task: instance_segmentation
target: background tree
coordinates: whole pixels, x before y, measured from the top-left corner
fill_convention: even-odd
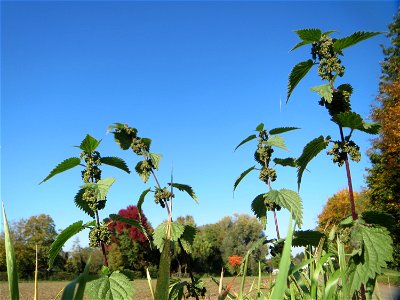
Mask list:
[[[318,216],[318,230],[328,232],[331,227],[340,223],[340,221],[351,214],[351,209],[349,201],[349,189],[342,189],[333,195],[332,197],[328,198],[327,202],[322,211]],[[359,214],[368,209],[370,201],[369,200],[369,192],[366,190],[359,193],[354,191],[354,195],[356,211]]]
[[[372,166],[368,171],[367,182],[371,192],[371,203],[374,209],[388,213],[394,217],[396,223],[392,230],[392,234],[394,249],[394,260],[391,266],[400,269],[400,164],[400,47],[400,11],[398,11],[393,23],[389,24],[389,35],[391,45],[388,47],[383,46],[383,51],[385,58],[381,64],[382,68],[382,73],[377,102],[372,111],[372,119],[381,123],[381,131],[379,137],[373,141],[373,145],[369,153]]]

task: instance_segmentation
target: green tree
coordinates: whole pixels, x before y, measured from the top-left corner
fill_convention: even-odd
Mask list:
[[[396,223],[392,230],[392,234],[394,249],[394,260],[391,266],[400,269],[400,168],[400,75],[400,11],[398,11],[393,23],[389,24],[389,35],[391,45],[387,47],[383,46],[383,51],[385,58],[382,64],[382,73],[377,102],[372,111],[372,118],[381,123],[381,131],[379,137],[373,141],[373,145],[369,152],[372,167],[368,171],[367,180],[368,186],[371,191],[371,203],[374,209],[385,212],[393,216],[396,221]]]

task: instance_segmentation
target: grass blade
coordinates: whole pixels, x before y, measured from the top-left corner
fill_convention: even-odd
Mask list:
[[[151,277],[149,271],[147,267],[146,270],[147,279],[150,291],[152,296],[152,300],[154,300],[154,291],[153,289]]]
[[[14,248],[12,241],[4,207],[4,203],[2,203],[2,210],[4,226],[5,241],[6,259],[7,271],[9,290],[10,295],[10,299],[17,300],[19,299],[18,275],[18,274]]]
[[[35,259],[35,274],[34,291],[34,300],[38,300],[38,248],[36,243],[36,249],[35,247],[36,252]]]

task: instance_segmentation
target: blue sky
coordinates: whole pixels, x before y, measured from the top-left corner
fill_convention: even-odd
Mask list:
[[[138,160],[132,153],[119,150],[111,135],[106,135],[107,126],[115,122],[127,123],[139,129],[139,135],[153,139],[152,151],[164,155],[158,175],[161,183],[167,183],[173,166],[175,182],[192,185],[200,201],[199,206],[184,194],[178,194],[174,203],[174,216],[191,214],[199,225],[216,222],[226,215],[251,212],[250,204],[254,197],[266,191],[255,173],[246,177],[233,196],[233,183],[242,171],[253,165],[254,142],[234,151],[234,147],[262,122],[269,128],[293,125],[303,129],[284,134],[289,151],[275,151],[278,157],[299,156],[305,144],[321,134],[338,138],[337,128],[330,122],[326,111],[317,104],[318,97],[308,88],[320,84],[315,69],[295,90],[289,103],[285,104],[287,78],[294,64],[309,58],[309,47],[288,53],[299,40],[293,30],[307,28],[338,31],[337,37],[346,36],[356,31],[386,31],[398,5],[394,1],[327,2],[322,1],[302,2],[167,2],[14,2],[2,1],[1,6],[1,193],[10,221],[42,213],[51,214],[59,230],[78,220],[90,219],[73,204],[73,198],[81,185],[80,170],[76,168],[55,177],[42,185],[37,185],[57,164],[66,158],[80,155],[76,147],[87,133],[103,140],[99,148],[102,156],[118,156],[125,159],[132,171]],[[382,54],[381,45],[389,41],[382,35],[359,44],[345,51],[346,75],[338,83],[350,82],[354,88],[352,108],[366,118],[377,94]],[[305,172],[300,193],[304,204],[304,229],[311,229],[327,198],[346,186],[345,170],[334,165],[323,153],[309,165],[310,172]],[[106,209],[100,213],[102,218],[136,202],[141,192],[155,183],[143,184],[135,173],[129,174],[104,166],[103,176],[117,179],[110,192]],[[370,136],[357,132],[354,137],[360,144],[363,156],[359,164],[351,164],[355,190],[360,190],[364,185],[365,168],[370,164],[365,153],[370,146]],[[296,188],[296,170],[279,168],[274,188]],[[157,226],[167,214],[148,197],[144,205],[144,212],[153,226]],[[287,229],[288,215],[279,211],[278,218],[283,232]],[[275,237],[272,215],[268,215],[268,236]],[[86,233],[79,237],[86,244]]]

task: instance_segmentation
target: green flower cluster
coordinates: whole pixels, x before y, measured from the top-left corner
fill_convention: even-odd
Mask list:
[[[89,235],[89,245],[94,248],[99,246],[102,242],[108,246],[111,242],[111,233],[108,227],[105,223],[100,223],[100,225],[101,226],[92,228]]]
[[[346,152],[354,162],[359,162],[361,158],[361,154],[358,145],[352,141],[345,141],[344,143],[339,141],[335,141],[331,150],[327,151],[327,155],[332,155],[333,157],[332,159],[334,163],[337,163],[340,167],[344,164],[346,156]]]
[[[85,183],[94,182],[92,181],[96,182],[101,179],[101,171],[98,166],[101,165],[101,160],[100,162],[101,157],[99,152],[95,151],[91,153],[88,153],[84,151],[80,153],[80,158],[84,160],[86,164],[86,169],[82,171],[82,178]]]
[[[167,188],[160,188],[156,187],[155,189],[154,198],[156,204],[160,204],[164,209],[165,205],[165,202],[171,199],[172,198],[174,198],[174,194],[170,192]]]
[[[332,96],[332,101],[329,103],[323,98],[320,99],[319,103],[321,106],[325,106],[328,110],[329,113],[332,117],[340,113],[351,111],[350,97],[353,91],[351,85],[347,84],[343,84],[337,87],[337,89],[333,91]]]
[[[257,149],[254,155],[255,160],[262,166],[261,171],[260,169],[259,179],[264,182],[268,184],[269,180],[274,181],[278,178],[276,172],[273,168],[268,167],[271,159],[272,153],[275,151],[267,143],[268,138],[269,138],[268,134],[266,130],[259,131],[259,136]]]

